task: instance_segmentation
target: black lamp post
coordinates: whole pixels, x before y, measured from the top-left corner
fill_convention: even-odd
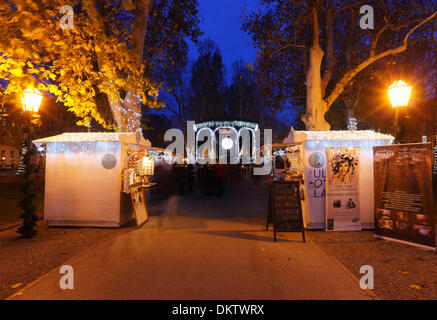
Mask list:
[[[31,238],[38,232],[34,229],[37,219],[35,212],[36,207],[33,204],[36,195],[33,189],[34,183],[34,175],[36,166],[32,161],[32,156],[36,153],[34,145],[32,144],[33,132],[32,124],[39,120],[37,113],[43,97],[41,93],[37,90],[25,89],[22,100],[23,109],[27,119],[26,131],[23,140],[23,148],[20,157],[20,163],[17,174],[23,178],[20,188],[23,194],[23,199],[19,202],[19,206],[24,210],[23,214],[19,217],[23,219],[23,225],[16,231],[24,238]],[[34,121],[33,118],[37,118]]]
[[[399,139],[398,132],[400,113],[400,108],[407,107],[411,93],[412,88],[405,83],[401,80],[397,80],[391,85],[388,90],[388,94],[393,108],[395,108],[395,112],[394,131],[395,142],[399,142],[398,139]]]

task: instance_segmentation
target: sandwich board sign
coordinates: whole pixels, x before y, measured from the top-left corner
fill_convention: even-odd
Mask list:
[[[273,224],[274,240],[276,242],[276,232],[301,232],[302,234],[303,242],[305,242],[305,238],[302,213],[300,193],[300,186],[298,181],[272,181],[270,185],[269,208],[268,212],[267,227],[270,220]]]

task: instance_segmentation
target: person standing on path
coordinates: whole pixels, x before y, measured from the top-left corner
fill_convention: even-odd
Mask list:
[[[196,162],[194,170],[195,182],[195,195],[196,193],[195,199],[197,200],[201,198],[202,190],[203,190],[202,179],[202,167],[197,163]]]
[[[208,176],[208,164],[204,164],[201,168],[200,171],[200,175],[201,185],[203,193],[204,196],[208,196],[209,191],[209,187],[208,185],[209,181]]]
[[[217,164],[216,167],[215,173],[216,183],[215,194],[219,196],[223,196],[224,194],[224,181],[226,172],[225,171],[225,166],[222,164]]]

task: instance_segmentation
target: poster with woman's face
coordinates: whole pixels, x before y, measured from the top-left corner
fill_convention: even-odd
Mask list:
[[[327,170],[328,180],[331,186],[338,185],[353,185],[358,183],[359,169],[359,148],[331,148],[327,151],[328,161]]]
[[[326,218],[327,230],[361,230],[361,225],[359,207],[359,147],[349,148],[339,147],[341,148],[326,148],[326,156],[327,160],[326,169],[327,186],[326,191]]]

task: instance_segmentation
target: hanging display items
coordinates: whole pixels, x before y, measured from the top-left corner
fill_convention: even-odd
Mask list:
[[[344,231],[361,230],[361,226],[359,204],[359,167],[360,169],[359,157],[360,147],[352,148],[326,148],[326,156],[327,160],[326,171],[326,230]]]
[[[141,175],[144,176],[150,176],[154,174],[154,159],[149,157],[143,157],[142,162]]]
[[[432,247],[436,247],[435,234],[435,214],[432,183],[432,151],[430,143],[419,143],[415,144],[408,144],[374,147],[374,167],[375,221],[375,236],[380,237],[399,240],[411,243]]]
[[[299,144],[280,144],[272,145],[273,165],[273,175],[276,180],[282,180],[289,181],[298,179],[302,179],[303,175],[304,165],[302,157],[302,146],[299,142]]]
[[[146,149],[132,150],[128,149],[127,151],[128,155],[126,164],[128,166],[123,170],[122,179],[122,191],[126,193],[130,193],[134,211],[134,214],[137,226],[142,224],[148,220],[148,216],[147,207],[145,201],[145,190],[157,184],[150,181],[150,176],[154,175],[154,158],[152,157],[144,156],[148,153]]]
[[[286,174],[290,177],[297,177],[301,178],[303,175],[303,171],[304,167],[302,157],[301,146],[302,148],[301,144],[297,144],[299,145],[293,145],[287,146],[285,150],[286,164]]]
[[[168,151],[164,150],[155,150],[152,149],[148,150],[148,156],[154,159],[157,164],[162,163],[170,163],[172,159],[172,155]]]

